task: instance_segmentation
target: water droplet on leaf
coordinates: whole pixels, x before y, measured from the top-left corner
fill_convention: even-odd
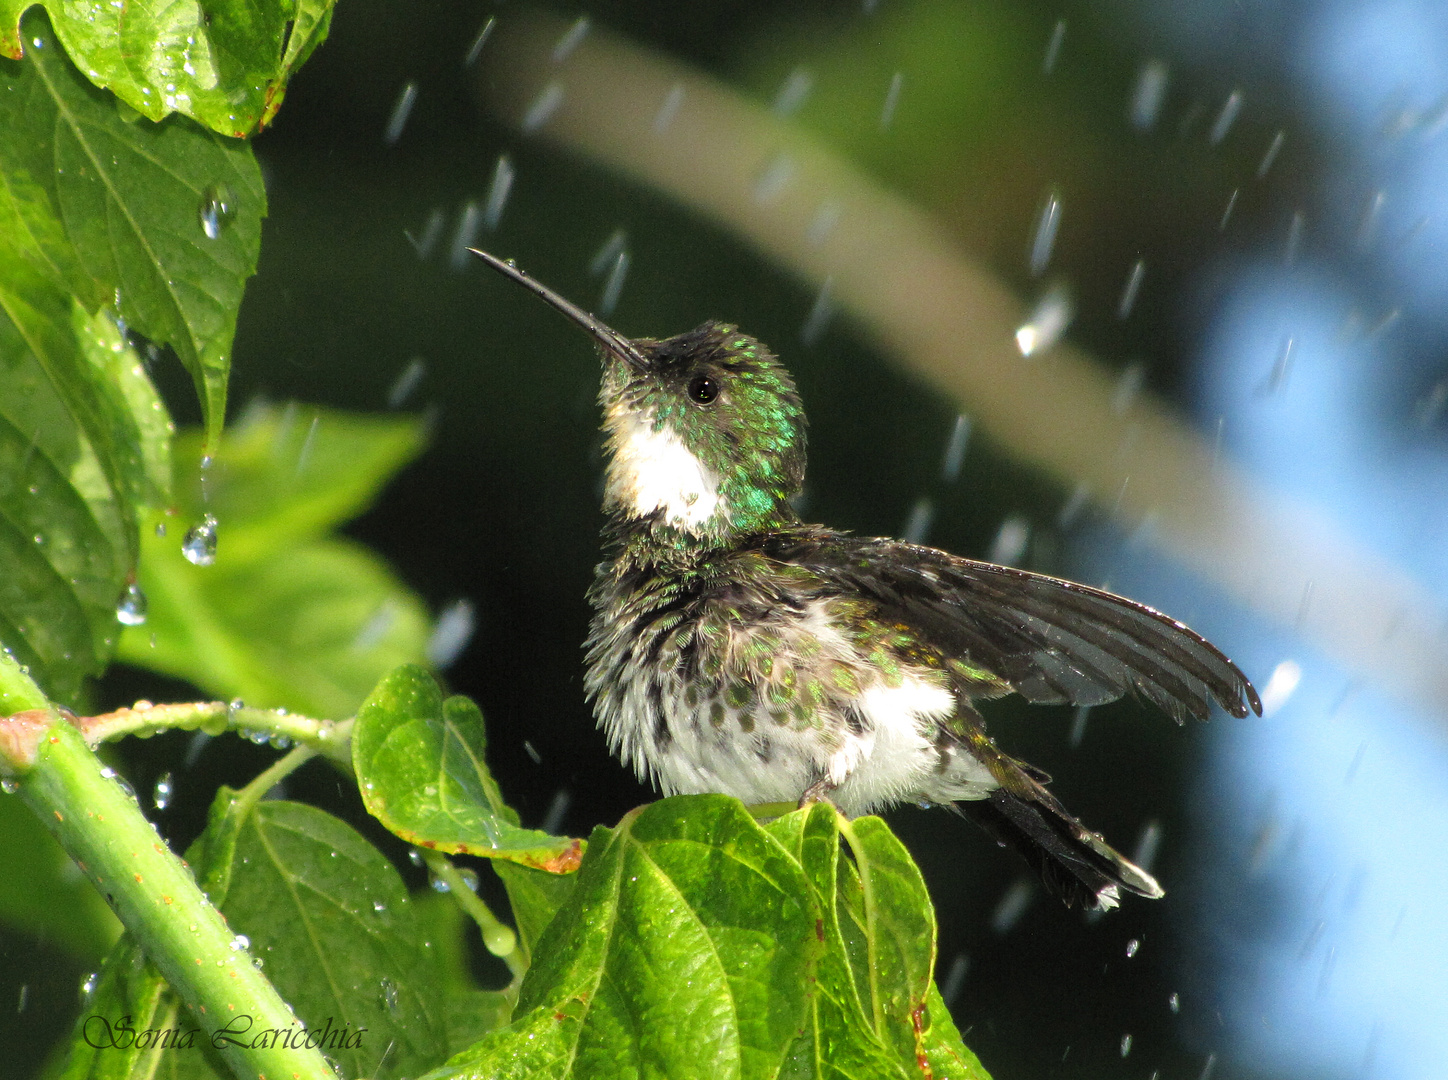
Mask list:
[[[213,565],[216,557],[217,541],[217,519],[212,515],[208,514],[203,517],[202,522],[189,529],[183,541],[182,552],[186,559],[194,565],[203,566]]]
[[[203,232],[210,239],[217,239],[225,228],[236,216],[236,200],[231,190],[225,183],[217,183],[208,186],[204,191],[198,209],[198,215]]]
[[[125,626],[134,626],[144,624],[147,617],[147,598],[137,583],[131,581],[125,587],[118,602],[116,613],[117,620]]]

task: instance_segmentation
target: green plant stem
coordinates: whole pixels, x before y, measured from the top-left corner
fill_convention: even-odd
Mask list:
[[[19,776],[18,793],[47,826],[113,908],[125,926],[190,1009],[236,1076],[245,1080],[336,1080],[320,1051],[305,1047],[303,1028],[268,980],[258,971],[218,911],[207,900],[189,871],[164,843],[132,797],[124,791],[69,722],[55,721],[39,741],[33,763]],[[272,1030],[280,1033],[269,1038],[257,1036]]]
[[[158,704],[138,702],[135,706],[81,719],[81,728],[91,746],[130,735],[145,737],[165,729],[204,730],[213,736],[229,729],[307,745],[344,764],[351,765],[349,744],[352,721],[319,720],[279,710],[255,708],[236,703],[214,702]]]
[[[514,978],[507,991],[514,993],[528,966],[519,946],[516,932],[497,918],[464,879],[452,862],[439,851],[417,848],[432,875],[448,885],[450,893],[459,905],[480,927],[484,943],[490,952],[506,963]]]
[[[279,759],[236,793],[232,803],[233,816],[244,819],[254,806],[278,783],[308,761],[317,756],[319,752],[316,748],[308,746],[298,746]]]

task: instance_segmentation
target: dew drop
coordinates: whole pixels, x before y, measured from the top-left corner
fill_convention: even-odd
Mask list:
[[[230,941],[229,946],[232,951],[242,951],[248,949],[251,943],[248,937],[242,934],[238,934]]]
[[[231,189],[224,183],[210,184],[203,192],[198,209],[198,217],[204,233],[209,239],[217,239],[235,217],[236,213],[236,201]]]
[[[158,810],[163,810],[168,807],[173,794],[174,784],[173,774],[169,770],[160,776],[155,783],[152,794],[153,803]]]
[[[441,878],[433,878],[431,881],[431,886],[433,890],[439,893],[449,893],[451,890],[449,883]]]
[[[182,553],[188,561],[197,566],[209,566],[215,562],[217,546],[217,520],[212,514],[206,514],[201,522],[189,529],[182,543]]]
[[[137,626],[145,623],[147,616],[147,599],[139,585],[131,581],[125,587],[119,599],[116,611],[117,621],[126,626]]]
[[[12,778],[6,777],[0,779],[0,792],[7,794],[15,794],[19,789],[19,781]]]

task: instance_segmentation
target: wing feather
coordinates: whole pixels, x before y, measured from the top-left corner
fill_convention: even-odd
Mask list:
[[[1261,710],[1258,694],[1241,670],[1211,644],[1183,624],[1147,606],[1089,586],[1026,571],[953,556],[935,549],[884,539],[861,539],[826,530],[808,528],[763,539],[761,549],[768,557],[807,569],[819,576],[825,591],[870,600],[884,621],[903,624],[938,652],[990,672],[1033,703],[1104,704],[1132,692],[1159,706],[1180,723],[1187,715],[1206,720],[1213,700],[1238,718]]]

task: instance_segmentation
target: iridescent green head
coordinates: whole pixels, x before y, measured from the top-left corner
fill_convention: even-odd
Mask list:
[[[766,346],[729,325],[711,321],[691,331],[664,340],[626,338],[513,267],[481,251],[474,254],[536,293],[589,330],[602,346],[604,365],[600,396],[609,457],[604,508],[624,522],[642,524],[668,535],[718,543],[797,520],[787,501],[801,488],[805,466],[805,415],[791,376]]]

